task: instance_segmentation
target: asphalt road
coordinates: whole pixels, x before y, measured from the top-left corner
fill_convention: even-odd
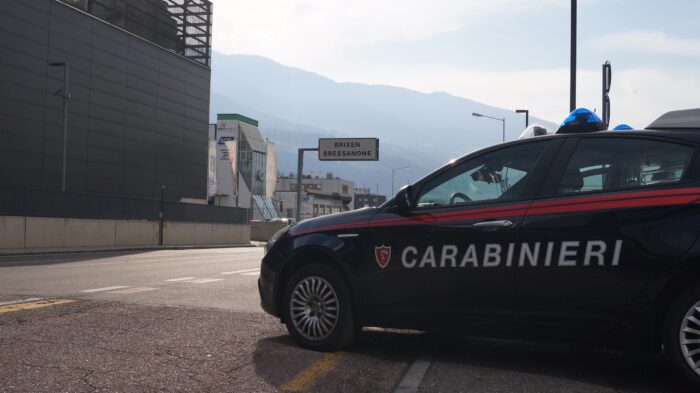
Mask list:
[[[169,250],[138,252],[59,254],[0,258],[0,392],[109,391],[273,392],[280,391],[356,392],[688,392],[659,358],[628,359],[621,355],[507,341],[431,336],[422,333],[366,328],[357,344],[348,351],[326,354],[298,349],[279,322],[261,312],[256,285],[262,248],[233,248],[225,249]]]

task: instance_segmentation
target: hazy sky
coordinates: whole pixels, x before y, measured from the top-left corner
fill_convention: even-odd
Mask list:
[[[214,49],[226,54],[240,53],[265,56],[281,63],[321,74],[337,81],[394,85],[426,92],[442,91],[500,107],[531,109],[531,114],[559,123],[569,110],[569,0],[214,0]],[[613,64],[612,105],[612,124],[623,122],[642,128],[665,111],[700,106],[700,0],[579,0],[578,106],[601,109],[601,64],[607,59]]]

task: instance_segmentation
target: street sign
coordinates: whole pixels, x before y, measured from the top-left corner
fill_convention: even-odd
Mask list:
[[[377,161],[379,157],[379,142],[378,138],[319,138],[318,157],[319,161]]]

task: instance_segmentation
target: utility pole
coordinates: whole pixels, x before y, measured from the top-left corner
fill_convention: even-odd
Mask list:
[[[391,195],[393,198],[394,194],[394,186],[395,172],[399,170],[402,170],[411,168],[411,166],[403,166],[405,167],[393,168],[392,171],[391,190]]]
[[[576,66],[577,60],[576,56],[577,48],[576,50],[577,40],[577,0],[571,0],[571,32],[570,75],[570,111],[576,110]]]
[[[301,221],[301,211],[300,213],[301,205],[301,198],[302,182],[303,164],[304,152],[309,151],[318,151],[318,148],[298,148],[298,165],[297,169],[296,200],[296,219],[297,223]]]
[[[62,123],[63,129],[62,154],[62,184],[61,189],[64,193],[66,190],[66,182],[67,160],[67,132],[68,110],[68,102],[70,98],[70,94],[68,88],[69,62],[50,62],[49,65],[53,67],[63,67],[64,75],[64,86],[62,91],[63,105],[63,119]]]

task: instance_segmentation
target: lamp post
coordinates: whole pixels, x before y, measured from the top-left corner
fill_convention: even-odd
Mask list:
[[[411,168],[411,166],[403,166],[405,167],[393,168],[392,171],[392,179],[391,184],[392,182],[391,194],[393,197],[394,193],[394,184],[395,172],[399,170],[402,170]]]
[[[475,117],[483,117],[499,121],[503,122],[502,123],[503,130],[502,137],[502,141],[505,142],[505,122],[506,120],[504,116],[504,118],[500,118],[494,117],[489,116],[474,112],[474,113],[471,114]]]
[[[525,115],[526,125],[526,129],[529,125],[529,110],[523,109],[518,109],[514,111],[517,113],[524,113]]]
[[[576,85],[577,51],[577,0],[571,0],[571,30],[570,37],[571,41],[570,46],[570,111],[573,111],[576,107]]]
[[[70,98],[70,94],[68,90],[68,86],[69,62],[50,62],[49,65],[53,67],[63,67],[64,75],[64,86],[62,91],[63,99],[63,135],[62,158],[62,184],[61,189],[64,193],[66,190],[66,177],[67,155],[67,132],[68,110],[68,102]]]

